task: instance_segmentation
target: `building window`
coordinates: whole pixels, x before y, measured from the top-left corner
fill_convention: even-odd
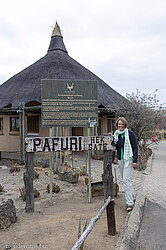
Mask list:
[[[39,133],[39,116],[28,116],[27,123],[28,121],[27,128],[27,132],[30,133]]]
[[[19,117],[10,117],[10,131],[14,131],[12,132],[16,131],[15,132],[19,131]]]
[[[114,132],[116,128],[115,127],[115,119],[113,118],[107,117],[107,132]]]
[[[3,118],[0,118],[0,132],[3,132]]]

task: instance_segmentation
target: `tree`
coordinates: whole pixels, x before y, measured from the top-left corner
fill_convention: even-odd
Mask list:
[[[117,113],[117,117],[122,116],[126,118],[129,124],[129,129],[133,130],[136,135],[140,151],[141,153],[143,148],[145,152],[145,148],[151,143],[153,142],[149,139],[151,139],[157,125],[162,118],[162,113],[163,111],[161,105],[159,105],[159,100],[156,94],[157,90],[149,94],[141,93],[138,89],[136,93],[132,92],[131,94],[126,94],[126,101],[124,101],[122,106],[118,109]]]

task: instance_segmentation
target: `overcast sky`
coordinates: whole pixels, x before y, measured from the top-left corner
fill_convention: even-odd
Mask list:
[[[64,42],[70,56],[97,75],[121,94],[125,96],[126,93],[136,92],[136,88],[145,93],[152,93],[156,88],[161,103],[166,103],[166,0],[62,0],[30,0],[26,1],[22,0],[6,0],[1,3],[0,10],[0,84],[44,56],[47,52],[53,27],[57,21],[62,31]]]

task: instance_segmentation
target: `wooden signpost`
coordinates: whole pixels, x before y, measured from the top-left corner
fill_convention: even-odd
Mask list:
[[[89,136],[85,137],[81,136],[75,137],[76,136],[69,137],[64,137],[26,137],[25,140],[26,149],[25,158],[25,168],[26,168],[24,176],[24,180],[26,191],[27,196],[26,203],[26,212],[33,212],[34,210],[33,180],[34,170],[33,161],[35,152],[50,152],[50,164],[52,167],[53,156],[53,152],[70,151],[83,151],[88,150],[90,155],[91,150],[104,150],[105,159],[104,162],[104,171],[103,178],[105,194],[105,198],[108,198],[109,195],[113,198],[112,188],[113,182],[112,171],[111,169],[112,165],[110,155],[113,148],[111,144],[112,142],[112,136]],[[52,169],[50,166],[50,182],[52,185]],[[52,204],[52,196],[50,196],[50,204]],[[89,196],[89,200],[91,203],[91,196]],[[91,178],[91,170],[89,172]],[[90,169],[90,163],[89,164],[89,169]],[[90,156],[88,160],[90,161]],[[52,135],[52,129],[51,132]],[[50,187],[51,190],[51,184]]]
[[[52,176],[53,156],[53,152],[70,151],[83,151],[88,150],[88,164],[89,186],[90,184],[89,193],[89,202],[91,202],[91,165],[90,160],[91,156],[90,155],[92,150],[108,150],[112,149],[112,144],[111,146],[112,138],[109,136],[89,136],[85,137],[81,136],[76,136],[68,137],[70,136],[62,137],[29,137],[25,138],[26,150],[26,169],[24,181],[25,183],[25,188],[27,185],[27,191],[29,194],[29,189],[33,186],[31,178],[32,178],[33,174],[33,156],[35,152],[50,152],[50,194],[51,192],[50,199],[50,206],[52,203]],[[29,210],[30,204],[34,204],[34,201],[29,201],[29,198],[27,201],[26,210]],[[50,128],[50,133],[52,136],[52,128]],[[33,199],[32,195],[30,199]],[[32,208],[32,212],[33,210],[35,208]]]
[[[71,137],[67,136],[65,137],[29,137],[25,138],[26,150],[25,158],[26,164],[26,170],[24,176],[24,180],[26,191],[27,196],[26,201],[26,212],[34,212],[34,204],[33,181],[33,175],[34,171],[33,162],[35,152],[50,152],[51,155],[54,152],[67,151],[81,151],[88,150],[89,153],[92,150],[104,150],[104,155],[103,176],[102,174],[104,189],[104,196],[105,200],[110,197],[112,198],[107,207],[107,214],[108,234],[115,235],[116,231],[114,211],[113,188],[112,162],[112,150],[114,150],[113,146],[111,145],[112,141],[112,136],[90,136],[84,137],[78,136],[73,136]],[[49,158],[52,159],[52,156]],[[49,202],[52,203],[52,200]],[[52,177],[52,171],[51,173]]]
[[[89,202],[91,202],[91,151],[102,150],[104,151],[104,171],[103,178],[105,199],[109,199],[113,201],[113,188],[112,165],[110,156],[113,148],[111,144],[112,140],[111,136],[90,136],[90,128],[97,128],[98,122],[97,88],[97,81],[82,81],[60,80],[47,80],[42,80],[41,88],[42,106],[42,126],[50,127],[49,133],[49,137],[29,137],[25,138],[26,149],[25,158],[25,164],[26,170],[24,174],[24,180],[26,191],[26,212],[34,212],[34,202],[33,179],[34,171],[33,160],[35,152],[50,152],[50,205],[52,205],[52,178],[53,156],[53,152],[76,151],[83,151],[88,150],[88,164],[89,186]],[[53,131],[53,127],[56,127],[58,131],[61,126],[64,135],[64,127],[88,127],[88,136],[59,136],[59,131],[57,134],[58,136],[54,137]],[[115,236],[115,230],[114,203],[109,203],[111,204],[107,210],[108,233]],[[113,218],[109,217],[113,215]]]

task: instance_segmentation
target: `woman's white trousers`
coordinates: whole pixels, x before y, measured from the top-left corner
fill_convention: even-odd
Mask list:
[[[123,183],[125,190],[126,203],[129,205],[134,204],[134,194],[132,185],[131,180],[131,178],[133,170],[133,159],[127,160],[121,159],[123,160],[118,160],[119,168]]]

